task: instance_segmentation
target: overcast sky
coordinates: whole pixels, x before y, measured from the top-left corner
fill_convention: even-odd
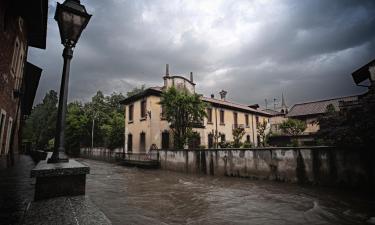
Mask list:
[[[166,63],[170,64],[170,74],[187,76],[191,70],[194,74],[197,91],[208,96],[213,92],[216,97],[221,89],[228,90],[228,99],[245,104],[258,104],[263,105],[266,98],[272,103],[274,98],[279,99],[283,91],[289,105],[300,102],[361,93],[367,90],[355,86],[351,76],[352,72],[375,57],[375,1],[317,0],[258,0],[250,1],[232,0],[220,1],[208,0],[186,1],[162,0],[80,0],[93,16],[75,49],[71,69],[69,101],[76,100],[86,101],[100,89],[107,95],[115,91],[125,93],[138,85],[161,86]],[[44,69],[38,90],[36,101],[40,101],[48,90],[53,89],[58,90],[61,81],[62,61],[62,49],[57,24],[53,18],[57,1],[50,1],[48,23],[47,50],[30,49],[28,60]]]

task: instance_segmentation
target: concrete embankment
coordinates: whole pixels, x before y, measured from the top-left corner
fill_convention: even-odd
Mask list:
[[[333,147],[318,146],[314,147],[283,147],[240,149],[213,149],[191,150],[158,150],[161,169],[183,172],[205,174],[219,176],[229,176],[246,177],[256,179],[264,179],[291,182],[310,183],[322,185],[333,185],[351,187],[355,188],[360,187],[369,187],[374,168],[372,163],[375,159],[366,157],[359,151],[338,149]]]

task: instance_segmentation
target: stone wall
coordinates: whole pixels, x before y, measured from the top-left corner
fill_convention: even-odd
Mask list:
[[[323,185],[332,185],[352,187],[359,187],[369,185],[371,175],[369,175],[368,163],[375,161],[361,156],[360,151],[348,150],[343,150],[330,147],[310,147],[304,148],[282,147],[276,147],[274,148],[234,149],[215,149],[193,150],[154,150],[159,152],[160,160],[160,165],[162,169],[182,172],[195,173],[219,176],[229,176],[244,177],[256,179],[263,179],[290,182],[309,183]]]

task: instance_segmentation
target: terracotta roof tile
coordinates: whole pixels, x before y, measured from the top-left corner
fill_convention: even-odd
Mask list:
[[[328,105],[332,104],[337,111],[339,110],[339,102],[342,101],[353,101],[358,99],[358,96],[346,96],[348,97],[343,97],[331,99],[308,102],[296,104],[292,107],[287,115],[287,117],[294,117],[310,115],[321,114],[326,112],[326,109]]]

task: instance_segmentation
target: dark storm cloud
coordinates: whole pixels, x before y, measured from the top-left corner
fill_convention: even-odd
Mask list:
[[[279,98],[283,91],[287,97],[289,104],[301,101],[358,93],[364,90],[355,87],[350,76],[351,72],[371,59],[375,57],[375,1],[233,1],[166,1],[85,0],[81,1],[93,15],[75,50],[72,66],[70,86],[70,99],[86,100],[99,89],[108,94],[114,91],[125,92],[134,87],[143,84],[148,86],[161,85],[165,64],[169,63],[173,74],[187,74],[193,70],[197,84],[197,90],[207,95],[225,89],[229,91],[229,98],[238,102],[263,104],[265,98]],[[39,101],[47,90],[59,87],[62,65],[62,54],[57,26],[53,18],[55,2],[50,2],[47,51],[31,50],[29,60],[43,67],[44,71],[38,92]]]

